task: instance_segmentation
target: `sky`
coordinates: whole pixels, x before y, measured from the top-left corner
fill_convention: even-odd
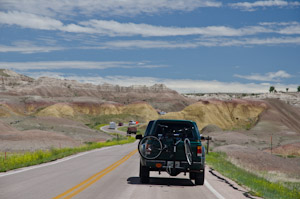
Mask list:
[[[0,0],[0,68],[13,70],[19,73],[36,78],[44,76],[66,79],[72,79],[85,83],[101,84],[106,83],[125,86],[162,84],[181,93],[245,92],[249,93],[268,92],[270,86],[275,86],[276,90],[285,91],[287,87],[291,91],[295,91],[300,84],[300,0],[262,0],[258,1],[242,0],[121,0],[46,0]]]

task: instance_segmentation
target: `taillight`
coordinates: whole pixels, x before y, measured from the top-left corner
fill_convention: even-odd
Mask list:
[[[202,156],[202,146],[197,146],[197,156]]]

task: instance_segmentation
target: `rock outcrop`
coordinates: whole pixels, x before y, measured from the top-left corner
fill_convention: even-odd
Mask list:
[[[137,101],[142,101],[147,102],[155,108],[165,111],[179,111],[196,100],[189,99],[181,95],[175,91],[168,88],[162,84],[156,84],[149,87],[140,85],[136,85],[127,87],[116,85],[107,84],[97,85],[86,83],[81,83],[74,80],[59,79],[46,77],[41,77],[36,80],[27,76],[21,75],[9,70],[1,70],[0,71],[1,88],[0,94],[4,95],[23,96],[36,96],[56,98],[71,98],[85,97],[96,98],[98,101],[115,102],[123,104],[130,104]]]
[[[171,119],[184,119],[196,121],[199,129],[212,124],[217,126],[223,129],[232,129],[237,128],[250,129],[258,120],[260,114],[268,107],[265,103],[261,101],[235,100],[228,101],[214,100],[207,101],[200,101],[187,107],[179,112],[171,112],[161,117]]]

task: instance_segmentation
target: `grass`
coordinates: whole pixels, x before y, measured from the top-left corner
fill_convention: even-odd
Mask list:
[[[5,154],[0,154],[0,172],[3,172],[23,167],[35,165],[52,161],[81,152],[87,151],[99,148],[110,146],[123,144],[130,143],[134,142],[136,140],[133,138],[128,138],[124,139],[118,139],[109,140],[105,142],[93,143],[88,143],[79,147],[71,148],[64,148],[60,149],[56,148],[51,148],[53,149],[42,151],[44,150],[39,150],[34,152],[18,153],[11,153],[7,155],[6,160],[5,158]]]
[[[101,130],[99,129],[104,126],[108,125],[110,124],[100,124],[93,127],[93,128],[97,130]]]
[[[284,182],[280,183],[276,183],[270,182],[265,179],[238,167],[233,164],[227,160],[225,154],[221,153],[210,152],[206,157],[206,161],[211,167],[219,172],[223,175],[235,181],[239,184],[245,185],[246,187],[250,188],[252,194],[268,199],[296,199],[300,198],[300,192],[299,183],[286,183]]]
[[[286,155],[273,153],[273,155],[275,155],[279,157],[288,158],[299,158],[300,156],[294,155]]]
[[[118,130],[120,131],[127,132],[127,130],[128,126],[121,126],[123,127],[119,127]]]

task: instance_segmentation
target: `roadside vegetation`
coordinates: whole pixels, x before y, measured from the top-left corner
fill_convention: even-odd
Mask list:
[[[97,130],[101,130],[99,129],[104,126],[108,125],[110,124],[99,124],[93,127],[93,128]]]
[[[9,153],[5,155],[5,153],[0,153],[0,172],[4,172],[10,170],[35,165],[52,161],[81,152],[87,151],[104,147],[123,144],[131,143],[135,141],[135,139],[130,137],[129,138],[123,137],[119,137],[121,138],[105,141],[107,142],[101,142],[95,143],[91,142],[79,147],[71,148],[53,148],[49,150],[44,151],[40,150],[34,152],[16,153]]]
[[[213,152],[210,152],[206,157],[206,163],[219,172],[223,175],[233,180],[239,184],[247,187],[251,190],[250,193],[254,195],[268,199],[293,199],[300,198],[300,183],[284,182],[271,182],[265,179],[238,167],[233,164],[226,159],[226,154]]]

